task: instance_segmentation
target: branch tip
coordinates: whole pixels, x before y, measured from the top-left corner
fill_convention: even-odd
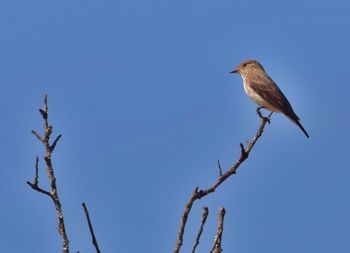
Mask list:
[[[89,228],[90,233],[92,238],[92,242],[95,248],[97,253],[100,253],[100,251],[97,240],[96,239],[93,228],[90,217],[89,212],[85,203],[84,201],[82,204],[84,211],[84,212],[86,216]]]
[[[223,174],[221,166],[220,161],[221,160],[217,159],[217,164],[219,172],[219,176],[220,178]]]
[[[197,186],[194,191],[194,193],[198,193],[199,187]]]
[[[39,183],[39,169],[38,165],[39,163],[39,159],[37,155],[36,157],[35,168],[35,172],[34,185],[38,185]]]
[[[54,151],[55,148],[58,142],[62,136],[61,134],[57,136],[53,143],[50,147],[51,152]]]
[[[44,99],[44,110],[47,114],[48,112],[48,96],[49,95],[45,94]]]
[[[40,136],[36,131],[32,130],[31,132],[39,141],[43,142],[43,137]]]
[[[204,226],[206,222],[208,216],[209,210],[207,206],[203,207],[202,213],[201,224],[199,230],[198,230],[194,245],[191,252],[194,253],[196,249],[199,244],[200,238],[203,232],[204,228]]]
[[[245,148],[243,144],[242,143],[238,144],[240,145],[241,151],[241,157],[247,158],[248,157],[248,153]]]
[[[42,109],[39,109],[39,111],[44,120],[47,120],[48,118],[48,113]]]
[[[212,250],[211,249],[210,253],[220,253],[223,251],[221,246],[222,242],[222,238],[224,222],[224,218],[226,211],[224,207],[221,207],[219,210],[218,222],[217,227],[217,232],[215,236],[214,243]]]

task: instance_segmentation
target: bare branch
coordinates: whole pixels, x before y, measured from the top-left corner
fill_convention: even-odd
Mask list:
[[[51,197],[51,196],[50,192],[47,191],[41,188],[37,185],[34,183],[34,184],[28,181],[26,183],[30,186],[31,186],[32,189],[37,191],[41,193],[50,197]]]
[[[252,140],[248,144],[246,149],[242,143],[240,143],[241,150],[241,154],[239,158],[236,162],[228,171],[223,174],[213,183],[211,187],[202,190],[197,187],[192,194],[190,198],[186,204],[180,221],[178,235],[175,248],[173,253],[179,253],[181,247],[183,243],[183,237],[188,217],[192,207],[195,201],[200,199],[212,193],[227,179],[234,174],[235,174],[240,165],[247,159],[251,151],[258,140],[261,136],[267,123],[271,122],[270,121],[270,117],[265,117],[261,114],[260,109],[262,108],[258,108],[257,111],[260,119],[260,123],[259,127]]]
[[[203,207],[201,223],[201,225],[197,234],[194,245],[192,249],[192,253],[195,253],[195,251],[197,247],[199,244],[200,238],[202,234],[204,227],[205,224],[208,216],[209,211],[208,207]]]
[[[39,109],[39,111],[45,121],[46,120],[48,119],[48,113],[42,109]],[[46,99],[45,104],[47,101]]]
[[[34,181],[34,185],[38,185],[39,181],[39,167],[38,169],[39,160],[38,156],[36,156],[35,171],[36,172],[35,175]]]
[[[87,220],[89,228],[92,238],[92,242],[95,247],[97,253],[100,253],[100,251],[97,240],[96,239],[93,228],[90,218],[88,210],[84,202],[82,204]]]
[[[51,152],[53,152],[57,144],[57,143],[62,136],[61,134],[59,135],[58,135],[53,143],[50,147]]]
[[[47,95],[45,95],[44,102],[44,109],[38,109],[43,119],[44,123],[44,136],[40,136],[37,132],[33,130],[32,132],[43,144],[45,148],[45,153],[44,158],[46,165],[47,174],[50,181],[50,191],[44,190],[39,186],[38,165],[38,157],[36,160],[36,172],[35,177],[33,183],[27,182],[27,183],[32,189],[37,191],[51,198],[55,206],[58,220],[58,231],[61,236],[62,240],[62,249],[63,253],[69,253],[69,240],[66,232],[63,213],[61,203],[58,194],[56,182],[56,179],[54,175],[54,171],[51,158],[54,149],[58,141],[61,137],[61,134],[56,138],[52,145],[50,145],[50,139],[52,132],[52,126],[49,125],[48,118],[48,114]]]
[[[43,139],[36,131],[32,130],[31,133],[35,136],[36,136],[39,141],[43,142]]]
[[[35,176],[33,182],[34,183],[32,183],[28,181],[27,182],[28,185],[31,186],[32,189],[49,196],[50,198],[51,196],[50,192],[49,192],[45,190],[40,187],[39,186],[39,160],[38,156],[36,156],[35,169]]]
[[[193,204],[196,199],[196,197],[198,193],[198,187],[196,187],[190,199],[185,206],[185,208],[182,217],[181,217],[179,229],[177,242],[176,243],[176,247],[174,253],[178,253],[181,246],[182,246],[183,242],[183,237],[186,223],[187,223],[188,216],[191,210]]]
[[[248,155],[245,149],[243,144],[242,143],[238,144],[240,145],[241,151],[241,157],[246,157],[247,159]]]
[[[222,237],[224,221],[224,217],[226,212],[224,207],[221,207],[219,211],[218,223],[217,228],[217,232],[215,236],[214,243],[212,250],[211,249],[210,253],[221,253],[222,251],[221,245],[222,241]]]

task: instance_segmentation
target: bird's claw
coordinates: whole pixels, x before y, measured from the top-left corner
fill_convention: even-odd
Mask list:
[[[263,120],[269,123],[270,125],[271,121],[271,117],[273,113],[272,111],[267,117],[262,115],[261,109],[265,109],[265,107],[263,106],[259,106],[261,107],[257,107],[256,111],[259,117]]]

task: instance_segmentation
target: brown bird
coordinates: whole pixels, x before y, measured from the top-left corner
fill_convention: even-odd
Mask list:
[[[255,103],[264,108],[272,112],[280,112],[287,116],[291,120],[303,131],[305,135],[309,138],[308,134],[302,125],[301,125],[299,117],[297,116],[288,100],[273,80],[268,76],[263,67],[258,61],[254,60],[246,60],[241,63],[232,71],[229,73],[236,73],[240,74],[243,80],[244,89],[246,93]]]

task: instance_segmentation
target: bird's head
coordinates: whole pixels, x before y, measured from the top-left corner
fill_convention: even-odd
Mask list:
[[[241,75],[244,75],[251,71],[257,70],[261,70],[264,71],[264,69],[263,67],[258,61],[249,59],[242,62],[232,71],[229,73],[237,73]]]

